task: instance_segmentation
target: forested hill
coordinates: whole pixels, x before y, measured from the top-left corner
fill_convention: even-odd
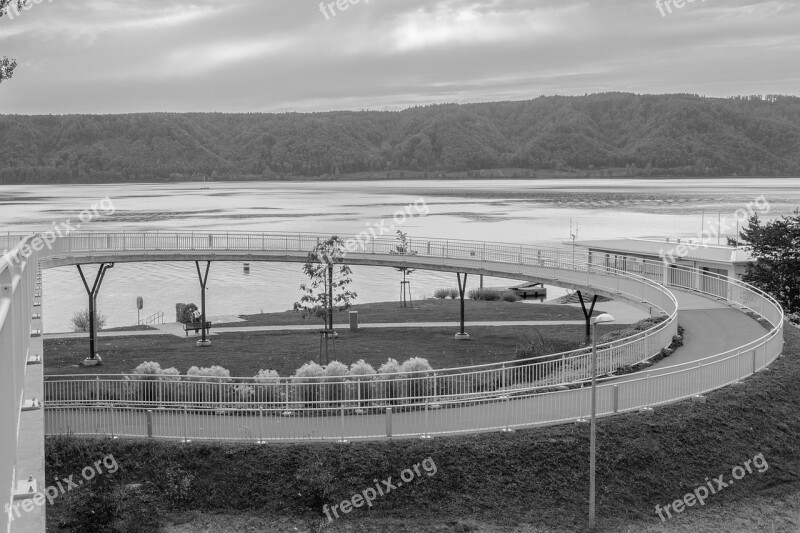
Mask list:
[[[302,114],[154,114],[37,116],[0,116],[0,183],[152,181],[214,179],[296,179],[370,172],[377,178],[408,175],[435,177],[446,171],[468,171],[470,176],[483,169],[515,169],[515,176],[534,176],[538,170],[576,171],[580,175],[610,175],[612,168],[630,175],[760,175],[800,175],[800,98],[783,96],[718,99],[687,95],[640,95],[614,93],[574,97],[543,97],[528,101],[418,107],[396,112],[369,111]]]

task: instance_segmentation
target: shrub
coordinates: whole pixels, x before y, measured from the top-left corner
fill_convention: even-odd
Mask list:
[[[89,311],[88,309],[81,311],[76,311],[71,318],[71,322],[73,326],[73,331],[78,332],[88,332],[90,328]],[[105,327],[107,320],[105,316],[96,313],[95,325],[97,330],[101,330]]]
[[[191,400],[201,402],[224,402],[230,388],[230,371],[220,366],[214,365],[210,367],[199,368],[196,366],[191,367],[187,372],[188,380],[203,382],[191,387],[188,392]]]
[[[260,370],[253,378],[254,398],[256,402],[263,402],[272,403],[279,402],[282,398],[281,394],[280,379],[278,372],[271,370]]]
[[[143,362],[135,368],[133,372],[125,377],[127,394],[137,401],[173,401],[177,399],[177,387],[162,384],[157,382],[180,382],[180,376],[177,368],[162,369],[158,362]]]
[[[448,296],[452,299],[459,299],[460,297],[460,293],[458,288],[450,288],[448,291]]]
[[[311,361],[296,370],[294,376],[301,379],[294,380],[294,397],[297,401],[306,403],[311,402],[316,402],[320,400],[321,380],[315,379],[306,379],[309,378],[317,378],[325,375],[325,369],[317,363]]]
[[[422,397],[430,395],[431,382],[428,378],[433,370],[427,359],[415,357],[407,360],[401,366],[401,370],[407,379],[406,384],[407,395],[410,397]]]
[[[443,299],[448,297],[450,293],[450,289],[446,288],[439,288],[435,290],[433,294],[434,298]]]
[[[386,362],[379,367],[378,372],[380,376],[377,385],[379,396],[389,399],[399,398],[404,396],[403,391],[403,382],[401,379],[402,370],[400,364],[394,358],[389,358]]]
[[[402,373],[421,372],[429,372],[433,370],[433,369],[427,360],[423,358],[415,357],[409,359],[402,364],[400,368]]]
[[[327,401],[336,402],[340,402],[346,399],[346,388],[345,379],[348,374],[348,367],[339,361],[331,361],[325,368],[326,383],[325,388]]]
[[[492,301],[496,301],[500,300],[501,296],[500,292],[495,290],[483,288],[474,288],[469,291],[468,296],[471,299],[475,300]]]
[[[351,365],[348,374],[357,384],[357,397],[363,404],[374,397],[374,382],[376,370],[362,359]]]
[[[155,380],[160,375],[164,372],[163,371],[159,363],[155,362],[143,362],[134,369],[133,374],[137,376],[137,379],[151,379]]]
[[[506,291],[502,293],[502,300],[506,302],[516,302],[521,300],[521,297],[516,293],[512,291]]]

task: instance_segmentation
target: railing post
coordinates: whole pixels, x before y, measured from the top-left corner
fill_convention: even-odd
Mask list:
[[[153,410],[150,409],[146,411],[146,417],[147,437],[153,438]]]
[[[344,402],[341,403],[340,410],[340,429],[341,437],[339,441],[341,443],[347,443],[345,429],[345,411]]]
[[[613,385],[612,390],[612,405],[613,413],[618,413],[619,409],[619,385]]]
[[[187,424],[188,426],[188,406],[184,405],[182,410],[183,414],[183,425],[182,423],[183,431],[183,441],[181,442],[187,443],[189,442],[188,437]]]

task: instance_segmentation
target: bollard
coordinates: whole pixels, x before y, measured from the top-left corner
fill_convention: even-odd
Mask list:
[[[392,437],[392,407],[387,407],[386,410],[386,436],[390,438]]]
[[[358,311],[352,311],[349,313],[350,325],[350,330],[353,331],[357,331],[359,326],[358,321]]]
[[[146,413],[147,436],[148,437],[152,438],[153,436],[153,410],[147,410]]]
[[[618,413],[619,409],[619,390],[618,385],[613,385],[612,390],[612,405],[613,413]]]

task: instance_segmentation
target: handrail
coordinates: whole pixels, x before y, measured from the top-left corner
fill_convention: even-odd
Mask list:
[[[16,261],[18,251],[30,242],[31,236],[0,235],[0,239],[10,251],[9,255],[0,255],[0,429],[0,503],[1,507],[11,502],[11,492],[16,474],[15,469],[19,448],[18,438],[21,421],[21,403],[24,393],[25,377],[31,342],[31,309],[33,304],[36,256]],[[11,514],[3,512],[0,521],[0,530],[7,531]]]
[[[165,315],[164,311],[159,311],[145,318],[143,321],[140,321],[140,325],[149,325],[161,321],[158,323],[163,323]]]

